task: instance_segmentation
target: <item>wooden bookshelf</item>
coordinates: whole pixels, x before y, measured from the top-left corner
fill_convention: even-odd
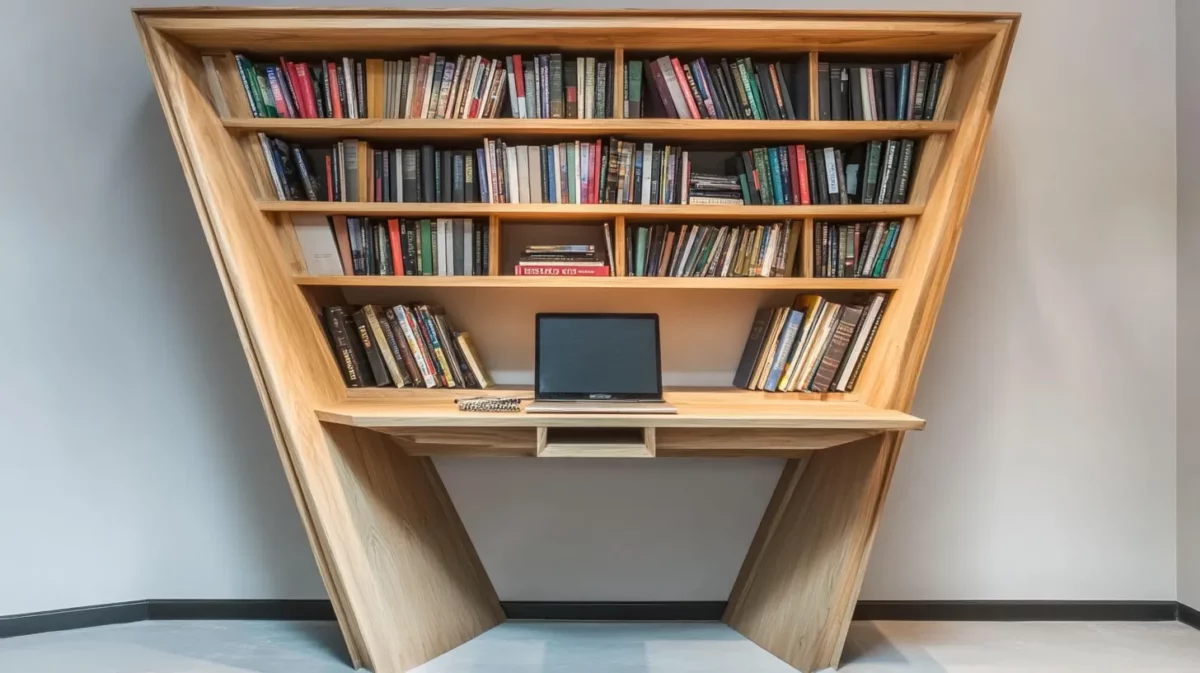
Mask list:
[[[153,79],[296,503],[354,664],[381,673],[407,671],[504,621],[499,601],[430,456],[777,456],[788,460],[729,597],[724,622],[790,665],[807,672],[837,665],[904,434],[926,423],[909,413],[980,163],[1019,18],[1016,14],[913,12],[421,10],[192,9],[135,9],[134,17]],[[854,391],[843,394],[763,393],[724,388],[667,392],[682,412],[675,417],[459,413],[454,398],[488,393],[468,390],[346,390],[313,310],[364,293],[399,297],[427,289],[481,288],[513,300],[543,290],[569,291],[582,309],[621,293],[688,289],[688,293],[640,294],[641,301],[701,302],[716,296],[756,302],[754,291],[889,293],[888,305]],[[907,204],[778,206],[455,203],[278,202],[256,134],[300,142],[331,142],[342,139],[474,147],[484,138],[531,142],[616,138],[709,147],[747,147],[749,143],[850,143],[899,138],[920,140]],[[611,58],[619,82],[629,58],[651,53],[784,57],[810,68],[808,120],[727,121],[653,118],[615,119],[253,119],[234,66],[215,74],[228,109],[221,113],[203,58],[244,52],[266,60],[285,55],[408,54],[431,51],[473,53],[587,52]],[[795,277],[707,278],[648,277],[550,278],[501,275],[499,241],[526,226],[541,233],[610,221],[618,236],[629,226],[657,222],[766,223],[788,220],[804,224]],[[491,252],[486,276],[313,276],[298,257],[292,218],[307,215],[470,218],[490,222]],[[930,121],[820,121],[817,74],[820,62],[898,57],[944,61],[942,92]],[[811,278],[814,228],[820,222],[902,221],[909,235],[903,259],[883,278]],[[624,242],[617,239],[614,270],[623,271]]]

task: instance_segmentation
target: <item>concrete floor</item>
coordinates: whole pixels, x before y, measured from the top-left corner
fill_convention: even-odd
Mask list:
[[[1063,623],[865,622],[852,625],[842,672],[851,673],[1200,673],[1200,632],[1178,623]],[[139,622],[0,640],[0,673],[349,673],[338,627],[330,622]],[[713,623],[569,623],[509,622],[413,671],[419,673],[787,673],[794,670],[724,626]]]

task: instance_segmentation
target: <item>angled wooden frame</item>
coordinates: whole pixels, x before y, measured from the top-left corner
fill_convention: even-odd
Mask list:
[[[931,12],[344,10],[192,8],[135,10],[134,17],[159,97],[297,505],[355,665],[386,673],[408,670],[504,621],[497,597],[429,457],[439,455],[524,456],[780,456],[789,458],[733,588],[724,621],[802,672],[837,666],[903,436],[925,422],[908,414],[945,287],[1019,20],[1019,15]],[[855,393],[838,395],[766,394],[727,389],[668,393],[681,409],[679,417],[531,416],[456,412],[451,390],[346,391],[312,310],[356,287],[538,288],[549,279],[493,275],[478,277],[306,277],[291,231],[291,213],[488,217],[492,223],[492,273],[497,271],[501,225],[510,219],[556,221],[611,217],[620,247],[626,222],[646,218],[697,220],[802,220],[806,250],[812,245],[814,219],[902,219],[911,236],[902,264],[884,279],[767,278],[763,279],[655,278],[557,279],[580,293],[635,291],[648,288],[890,292],[891,300]],[[627,50],[748,52],[807,52],[814,74],[818,54],[925,54],[949,58],[942,99],[932,122],[735,121],[646,119],[572,120],[301,120],[252,118],[233,72],[220,72],[231,115],[218,116],[200,56],[208,54],[392,50],[397,43],[409,50],[443,48],[612,50],[619,70]],[[540,139],[603,135],[671,141],[856,141],[894,136],[923,139],[909,204],[889,206],[673,206],[321,203],[273,201],[266,166],[252,140],[257,132],[314,140],[339,138],[460,140],[515,133]],[[615,445],[602,427],[638,429]]]

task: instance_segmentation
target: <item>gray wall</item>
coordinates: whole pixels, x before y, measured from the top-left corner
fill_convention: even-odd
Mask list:
[[[1178,218],[1178,336],[1181,347],[1178,351],[1178,442],[1177,446],[1178,540],[1178,601],[1200,610],[1200,416],[1196,412],[1200,402],[1200,354],[1195,347],[1200,340],[1200,268],[1195,261],[1200,252],[1200,127],[1197,123],[1200,118],[1200,39],[1200,3],[1178,0],[1176,5],[1178,150],[1177,160]]]
[[[1085,0],[994,1],[988,7],[1026,12],[969,220],[915,407],[930,428],[909,436],[862,596],[871,599],[1172,599],[1176,596],[1174,10],[1169,0],[1107,0],[1101,12]],[[0,52],[13,64],[0,78],[19,132],[9,136],[0,193],[6,263],[0,266],[6,297],[0,351],[8,354],[0,413],[0,615],[136,598],[307,598],[323,594],[264,422],[125,6],[112,0],[48,0],[0,7]],[[726,593],[781,465],[772,461],[698,461],[592,464],[442,460],[440,469],[501,595],[505,599],[722,599]],[[706,344],[737,343],[747,325],[732,308],[704,328]],[[976,2],[858,1],[854,7],[974,9]],[[523,358],[489,344],[488,358],[519,377]],[[674,376],[715,376],[696,358],[679,356]],[[692,0],[656,6],[729,6]],[[828,6],[818,2],[778,2],[777,7]]]

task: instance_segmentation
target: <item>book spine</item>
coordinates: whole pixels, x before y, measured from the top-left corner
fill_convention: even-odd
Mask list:
[[[360,387],[364,386],[351,343],[351,335],[347,324],[344,307],[325,307],[323,311],[326,329],[332,346],[337,363],[345,384],[349,387]]]
[[[380,386],[386,385],[391,382],[380,348],[380,344],[376,342],[372,334],[364,311],[360,309],[353,316],[359,337],[366,353],[367,360],[376,384]]]

